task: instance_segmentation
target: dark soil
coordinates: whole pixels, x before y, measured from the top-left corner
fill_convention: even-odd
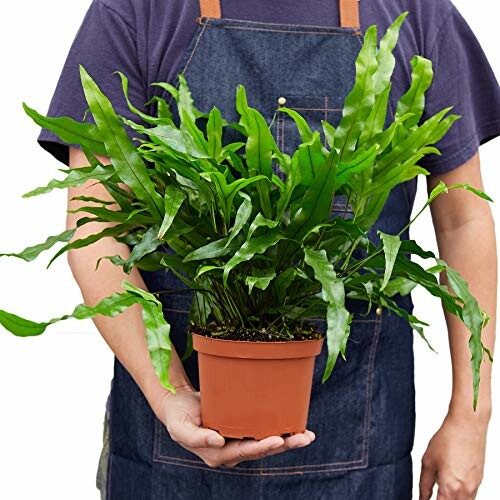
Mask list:
[[[228,325],[219,325],[213,321],[205,325],[190,325],[190,332],[208,337],[226,340],[253,341],[260,342],[293,341],[313,340],[325,337],[312,322],[305,320],[302,324],[298,323],[292,326],[288,325],[287,328],[273,326],[269,328],[262,328],[259,330],[236,327]]]

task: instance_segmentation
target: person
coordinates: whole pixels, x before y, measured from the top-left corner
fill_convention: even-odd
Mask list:
[[[335,125],[340,120],[340,109],[354,78],[354,63],[367,25],[376,24],[380,35],[401,12],[408,11],[395,52],[396,61],[391,100],[392,108],[410,83],[410,57],[419,53],[433,61],[434,81],[426,96],[426,117],[450,105],[461,117],[438,145],[442,155],[429,155],[418,163],[431,173],[426,177],[428,192],[442,179],[447,185],[465,182],[483,190],[478,147],[500,133],[500,94],[497,82],[478,40],[450,0],[343,0],[337,1],[267,0],[93,0],[71,48],[50,105],[49,116],[68,116],[81,120],[87,108],[79,81],[79,64],[84,66],[123,117],[133,118],[123,96],[117,70],[128,76],[130,100],[144,111],[155,113],[154,97],[164,95],[152,82],[176,82],[177,74],[184,74],[196,103],[203,112],[216,104],[227,120],[235,119],[234,95],[237,84],[244,83],[252,105],[271,120],[278,102],[300,111],[313,126],[324,119]],[[175,397],[160,385],[148,356],[140,310],[137,305],[114,319],[97,317],[94,322],[117,357],[106,419],[107,430],[99,477],[102,496],[108,500],[270,498],[410,499],[412,495],[412,458],[415,418],[413,335],[408,322],[383,310],[360,319],[361,308],[352,301],[347,305],[356,313],[350,333],[360,341],[348,343],[346,362],[339,360],[331,381],[319,383],[322,363],[317,361],[308,426],[312,429],[289,437],[272,436],[263,440],[226,440],[215,431],[201,428],[196,355],[181,362],[177,353],[184,353],[188,306],[181,293],[162,298],[165,314],[172,325],[173,357],[170,379],[178,391]],[[476,413],[472,411],[472,387],[466,327],[445,311],[453,365],[453,386],[448,413],[421,460],[420,499],[429,499],[437,481],[440,499],[474,498],[483,474],[486,434],[491,412],[491,364],[482,364],[480,397]],[[483,342],[493,353],[495,322],[497,265],[493,217],[488,202],[463,190],[454,190],[434,200],[430,207],[441,257],[468,279],[471,290],[491,319],[483,334]],[[69,253],[69,264],[86,303],[92,304],[119,289],[123,278],[154,291],[176,285],[175,278],[134,269],[130,275],[104,261],[96,271],[95,262],[101,255],[128,255],[129,248],[108,237],[95,244]],[[375,227],[387,232],[399,231],[410,219],[417,186],[416,178],[395,188]],[[61,161],[75,169],[88,164],[81,150],[42,130],[38,143]],[[282,114],[271,126],[279,147],[286,151],[294,148],[293,123]],[[68,190],[69,208],[78,207],[73,197],[82,195],[110,199],[102,186],[90,184]],[[398,303],[410,313],[414,306],[410,295],[397,297]],[[97,229],[88,224],[78,229],[75,238],[80,238]],[[75,227],[79,214],[67,214],[67,227]]]

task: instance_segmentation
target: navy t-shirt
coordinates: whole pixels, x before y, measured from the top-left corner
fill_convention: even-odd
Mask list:
[[[401,29],[398,45],[395,50],[396,66],[393,77],[393,95],[396,100],[409,88],[411,72],[410,61],[415,54],[426,56],[433,62],[434,80],[427,94],[424,119],[449,106],[454,106],[452,112],[462,116],[438,144],[442,156],[431,154],[418,163],[433,174],[446,172],[463,164],[477,152],[479,145],[500,134],[500,89],[494,74],[476,37],[450,0],[360,0],[360,17],[362,30],[373,24],[377,24],[379,37],[402,11],[410,11]],[[72,45],[50,105],[48,116],[69,116],[81,121],[87,108],[80,82],[79,65],[83,65],[113,103],[117,113],[137,121],[137,116],[130,113],[124,99],[119,78],[113,71],[122,71],[129,79],[129,92],[132,102],[139,107],[151,99],[154,88],[150,83],[164,81],[174,83],[181,60],[196,29],[196,19],[200,14],[198,0],[93,0]],[[222,17],[278,23],[293,23],[309,25],[339,26],[339,10],[337,0],[230,0],[221,0]],[[38,139],[41,145],[64,163],[68,164],[68,146],[49,131],[43,130]]]

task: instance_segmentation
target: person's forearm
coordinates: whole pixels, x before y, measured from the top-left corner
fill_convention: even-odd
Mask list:
[[[482,334],[483,343],[493,355],[495,338],[497,290],[497,254],[494,221],[490,210],[480,210],[476,215],[457,227],[437,232],[437,239],[440,255],[450,266],[458,271],[469,284],[469,290],[477,299],[480,307],[491,317]],[[453,384],[450,410],[460,415],[469,415],[487,422],[491,413],[491,373],[492,365],[486,357],[481,366],[478,404],[475,414],[472,407],[473,396],[471,367],[470,362],[471,355],[468,344],[470,334],[463,323],[456,317],[445,310],[445,316],[447,324],[453,372]],[[446,273],[441,273],[441,283],[447,284]]]
[[[132,376],[144,394],[152,408],[156,413],[161,401],[168,391],[161,385],[152,365],[146,343],[145,328],[142,318],[141,305],[135,305],[114,318],[99,316],[93,319],[99,331],[118,359]],[[120,243],[112,238],[105,238],[89,246],[68,252],[68,260],[73,274],[80,288],[85,304],[94,305],[104,298],[116,292],[122,291],[121,284],[124,278],[143,289],[147,288],[138,270],[134,268],[129,275],[107,260],[102,260],[96,271],[96,262],[101,256],[120,255],[124,260],[131,254],[128,246]],[[84,195],[110,201],[110,196],[102,186],[89,182],[84,186],[68,189],[68,207],[73,210],[82,204],[71,198]],[[172,347],[172,358],[169,374],[172,385],[178,389],[191,387],[175,349]],[[102,230],[106,225],[102,223],[88,223],[77,229],[73,239],[79,239]],[[70,167],[80,167],[88,164],[80,151],[72,149],[70,155]],[[78,218],[86,215],[81,213],[67,214],[67,228],[75,228]],[[100,158],[104,162],[106,158]],[[108,208],[114,208],[111,204]]]
[[[103,337],[116,356],[135,380],[155,412],[166,391],[161,385],[152,365],[146,343],[145,328],[143,323],[140,305],[135,305],[114,318],[100,316],[94,317],[94,322]],[[121,269],[107,262],[103,262],[96,272],[95,263],[100,256],[120,254],[125,260],[128,254],[114,242],[104,240],[84,249],[78,249],[70,259],[72,272],[81,290],[85,304],[94,305],[105,297],[121,290],[120,285],[124,278],[143,289],[147,289],[138,271],[134,269],[128,276]],[[190,386],[176,351],[172,348],[172,360],[169,372],[172,385],[178,389]]]

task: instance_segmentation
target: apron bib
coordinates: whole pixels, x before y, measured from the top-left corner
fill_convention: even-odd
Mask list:
[[[367,302],[346,298],[346,307],[355,313],[346,350],[346,361],[339,357],[330,379],[323,384],[321,379],[327,357],[326,344],[316,361],[311,397],[308,427],[316,433],[317,439],[307,447],[231,467],[212,468],[173,441],[163,425],[157,420],[140,390],[123,366],[116,360],[109,409],[110,453],[107,471],[107,498],[111,500],[204,499],[284,499],[307,498],[320,499],[391,500],[412,499],[412,458],[415,418],[413,338],[412,330],[406,320],[384,309],[378,316],[374,308],[366,316]],[[313,129],[322,132],[321,119],[337,126],[341,118],[341,107],[354,82],[356,57],[363,43],[357,0],[340,0],[341,27],[335,27],[272,23],[223,18],[218,0],[200,0],[200,13],[195,34],[177,72],[185,76],[197,107],[205,113],[215,104],[229,122],[239,120],[234,104],[236,88],[239,83],[245,85],[250,106],[257,108],[270,124],[279,101],[303,115]],[[192,291],[180,292],[186,286],[171,272],[142,273],[149,290],[178,289],[179,293],[161,295],[165,317],[171,323],[171,341],[181,355],[184,351]],[[378,245],[377,229],[395,235],[410,219],[416,188],[416,182],[408,182],[393,188],[379,219],[367,236]],[[271,129],[280,149],[289,154],[301,142],[293,120],[284,113],[278,113]],[[337,196],[332,208],[335,215],[352,218],[352,211],[344,196]],[[198,389],[197,358],[195,353],[183,364],[193,384]],[[394,299],[410,313],[413,309],[411,296],[398,296]],[[326,321],[316,317],[317,325],[325,332]],[[395,107],[392,101],[388,120],[393,115]],[[276,164],[274,173],[283,177]],[[235,140],[227,134],[224,140]],[[409,238],[407,229],[402,238]]]

